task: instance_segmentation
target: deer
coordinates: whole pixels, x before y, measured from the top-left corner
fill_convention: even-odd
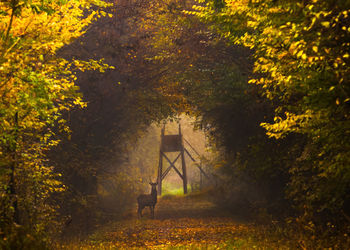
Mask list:
[[[149,184],[151,185],[151,194],[145,195],[147,194],[142,194],[137,197],[138,207],[138,213],[139,217],[142,217],[142,209],[146,207],[146,206],[150,207],[151,215],[152,219],[154,219],[154,208],[157,202],[157,192],[156,188],[158,184],[159,183],[154,183],[150,182]]]

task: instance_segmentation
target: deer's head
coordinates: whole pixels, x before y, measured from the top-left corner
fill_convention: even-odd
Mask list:
[[[156,182],[157,183],[150,182],[149,183],[151,186],[151,193],[157,192],[156,191],[156,190],[158,183]]]

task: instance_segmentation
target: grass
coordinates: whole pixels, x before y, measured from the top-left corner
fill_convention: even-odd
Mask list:
[[[176,185],[170,182],[163,182],[162,185],[162,197],[165,196],[180,196],[184,195],[183,190],[183,186],[179,187],[179,185]],[[190,188],[188,186],[188,192],[191,192]]]

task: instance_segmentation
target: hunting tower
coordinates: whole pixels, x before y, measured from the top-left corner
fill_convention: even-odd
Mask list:
[[[183,186],[184,194],[187,194],[187,178],[186,167],[185,156],[184,154],[185,150],[183,142],[183,137],[181,131],[181,125],[179,124],[178,134],[171,134],[165,135],[165,124],[161,130],[161,140],[159,158],[158,175],[157,180],[158,178],[158,194],[161,195],[162,189],[162,181],[166,176],[172,168],[173,168],[182,180],[183,182]],[[172,152],[178,152],[177,156],[172,162],[167,154]],[[181,158],[182,173],[177,169],[175,165],[179,158]],[[169,165],[163,172],[163,157]]]

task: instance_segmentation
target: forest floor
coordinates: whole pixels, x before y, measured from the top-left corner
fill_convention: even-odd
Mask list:
[[[136,209],[130,213],[126,214],[124,219],[120,221],[111,222],[98,229],[89,239],[78,244],[71,244],[63,246],[64,249],[290,249],[284,241],[276,237],[266,236],[266,232],[262,229],[253,224],[232,215],[218,208],[207,196],[199,195],[189,195],[185,196],[165,196],[159,199],[155,211],[155,219],[150,219],[150,211],[144,208],[142,220],[137,218]]]

